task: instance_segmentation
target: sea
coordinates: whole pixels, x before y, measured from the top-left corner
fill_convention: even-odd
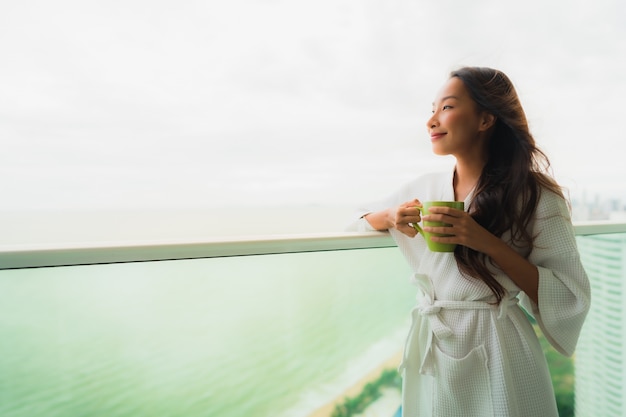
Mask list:
[[[4,417],[122,417],[151,416],[192,417],[306,417],[325,404],[340,398],[343,392],[402,349],[416,290],[408,282],[409,270],[396,248],[287,254],[0,271],[0,415]],[[97,237],[101,240],[127,242],[146,224],[153,224],[160,233],[144,231],[144,239],[164,240],[180,237],[173,214],[91,213],[48,213],[48,219],[24,212],[12,227],[30,246],[87,242]],[[338,215],[341,210],[303,208],[309,229],[298,228],[298,232],[332,231],[330,211]],[[218,231],[207,226],[195,226],[195,239]],[[202,211],[182,215],[190,223],[202,219]],[[279,233],[294,233],[288,228],[270,227]],[[91,233],[77,226],[91,223]],[[21,245],[14,235],[14,246]]]

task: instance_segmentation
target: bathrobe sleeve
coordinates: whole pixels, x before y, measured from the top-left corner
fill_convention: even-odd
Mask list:
[[[538,305],[525,295],[521,295],[521,302],[527,311],[533,315],[546,338],[556,350],[567,356],[571,356],[574,352],[583,323],[590,306],[590,287],[587,275],[581,263],[574,232],[568,208],[564,199],[551,192],[543,190],[533,228],[534,244],[533,249],[528,258],[530,262],[537,266],[539,274]]]
[[[346,231],[353,232],[364,232],[374,230],[363,217],[367,214],[394,207],[417,198],[422,201],[435,200],[450,200],[454,198],[454,192],[452,188],[452,179],[454,171],[446,172],[427,173],[405,184],[395,192],[380,200],[366,204],[361,207],[354,213],[353,220],[346,228]]]
[[[357,209],[353,216],[352,222],[346,227],[346,231],[351,232],[362,232],[375,231],[375,230],[364,217],[367,214],[387,209],[398,205],[404,202],[402,199],[408,194],[409,185],[405,185],[403,188],[381,200],[368,203],[363,205]]]

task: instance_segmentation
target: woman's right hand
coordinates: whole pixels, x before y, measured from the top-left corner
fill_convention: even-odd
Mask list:
[[[410,201],[406,202],[395,208],[389,209],[392,220],[393,228],[412,238],[416,236],[418,232],[412,225],[418,223],[421,221],[420,211],[415,207],[421,207],[422,205],[418,198]]]
[[[421,203],[418,198],[404,203],[399,206],[390,208],[381,212],[371,213],[365,216],[366,220],[377,230],[384,230],[395,229],[410,237],[415,237],[417,232],[412,225],[421,221],[420,211],[415,207],[421,207]]]

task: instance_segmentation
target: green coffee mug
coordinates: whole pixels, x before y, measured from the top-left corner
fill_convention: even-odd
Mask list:
[[[431,236],[449,236],[451,235],[426,232],[417,224],[413,224],[414,229],[423,235],[429,249],[434,252],[452,252],[455,250],[456,244],[441,243],[431,241]],[[460,210],[464,210],[464,202],[460,201],[429,201],[423,203],[422,207],[415,207],[420,211],[422,215],[428,214],[430,207],[437,206],[442,206],[449,207]],[[423,226],[434,227],[450,226],[450,224],[442,222],[425,221]]]

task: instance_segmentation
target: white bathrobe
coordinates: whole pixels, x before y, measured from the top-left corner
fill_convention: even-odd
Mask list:
[[[400,370],[403,375],[403,417],[558,417],[556,403],[547,364],[534,330],[520,305],[535,318],[547,339],[561,353],[568,356],[573,354],[582,325],[590,304],[590,289],[588,279],[580,261],[568,208],[564,199],[544,189],[531,226],[531,233],[535,238],[533,251],[515,248],[539,269],[539,301],[538,306],[526,296],[510,278],[494,267],[497,279],[508,290],[508,297],[498,306],[492,305],[494,298],[488,287],[480,280],[463,277],[459,271],[453,253],[438,253],[429,251],[421,235],[411,238],[394,230],[389,231],[414,272],[411,280],[419,288],[416,307],[412,310],[412,321]],[[416,198],[423,202],[437,200],[454,200],[453,172],[421,176],[387,199],[361,211],[359,215],[398,205]],[[372,230],[365,219],[360,219],[352,226],[351,230]],[[464,202],[467,209],[472,197],[471,193]]]

